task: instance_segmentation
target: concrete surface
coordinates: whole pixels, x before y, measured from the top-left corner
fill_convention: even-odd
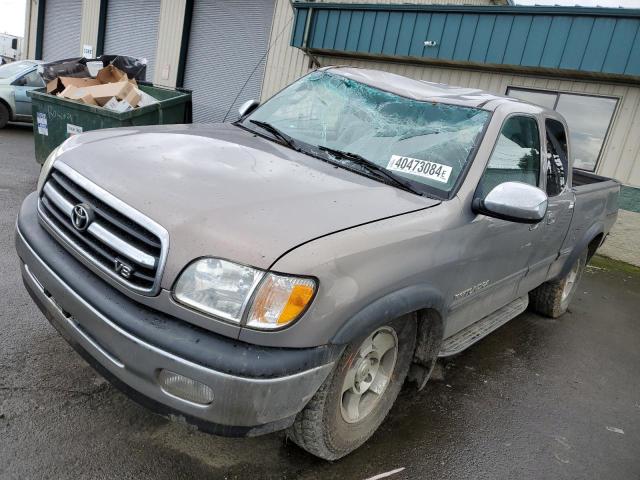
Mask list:
[[[123,396],[94,373],[54,331],[35,307],[22,287],[13,246],[13,224],[21,198],[34,189],[38,170],[33,159],[32,137],[28,129],[13,127],[0,132],[0,331],[0,479],[133,479],[244,478],[361,479],[403,468],[389,479],[485,479],[636,479],[640,478],[640,270],[599,258],[585,275],[570,312],[557,321],[525,313],[440,368],[442,374],[421,393],[405,388],[386,423],[362,449],[334,464],[315,459],[284,440],[280,433],[252,439],[230,439],[210,436],[153,415]]]
[[[614,227],[599,252],[602,255],[640,267],[640,213],[624,210],[619,210],[618,218]]]

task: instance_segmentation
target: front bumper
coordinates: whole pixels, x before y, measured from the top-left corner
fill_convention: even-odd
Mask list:
[[[105,377],[134,399],[160,413],[178,416],[206,431],[226,435],[255,435],[286,428],[318,389],[331,370],[340,350],[335,348],[287,349],[255,346],[217,335],[136,303],[118,292],[89,271],[70,255],[39,225],[36,210],[37,198],[32,194],[25,200],[18,218],[15,246],[22,261],[23,281],[30,294],[48,319],[66,340]],[[213,391],[213,402],[208,405],[195,404],[165,392],[157,382],[160,369],[166,369],[208,385]]]

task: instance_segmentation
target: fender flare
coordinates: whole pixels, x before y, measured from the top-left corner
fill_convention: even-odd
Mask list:
[[[584,233],[578,242],[574,246],[571,252],[567,258],[561,270],[554,280],[560,279],[567,275],[572,266],[582,253],[597,236],[604,233],[604,224],[601,222],[596,222]]]
[[[444,295],[430,285],[418,284],[400,289],[390,293],[368,304],[344,323],[329,342],[336,344],[347,344],[371,332],[376,328],[404,315],[424,309],[432,309],[438,312],[438,321],[444,324]],[[437,327],[442,328],[443,324]]]

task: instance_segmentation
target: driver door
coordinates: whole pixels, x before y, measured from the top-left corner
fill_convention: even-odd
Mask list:
[[[535,224],[518,223],[479,214],[458,233],[464,241],[458,264],[456,284],[449,298],[450,309],[445,333],[445,337],[452,335],[508,304],[518,297],[518,285],[527,272],[530,257],[540,239],[540,228]],[[476,197],[482,197],[501,183],[515,181],[540,186],[541,138],[537,120],[534,116],[512,115],[504,121],[498,139],[476,191]]]
[[[44,87],[44,82],[40,74],[35,69],[18,78],[13,82],[15,103],[16,107],[16,115],[21,116],[26,116],[30,117],[32,115],[31,108],[31,99],[27,93],[28,91]]]

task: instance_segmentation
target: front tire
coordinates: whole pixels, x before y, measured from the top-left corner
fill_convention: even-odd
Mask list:
[[[388,414],[400,391],[411,364],[416,341],[417,325],[415,315],[407,315],[376,329],[364,338],[348,345],[333,371],[308,404],[298,415],[286,434],[294,443],[314,455],[327,460],[336,460],[355,450],[371,437]]]
[[[530,308],[536,312],[552,318],[557,318],[565,313],[575,293],[588,259],[588,251],[586,248],[583,253],[576,259],[570,270],[562,279],[544,283],[529,293],[530,304]]]
[[[10,113],[8,108],[4,104],[0,102],[0,129],[2,129],[6,126],[10,119]]]

